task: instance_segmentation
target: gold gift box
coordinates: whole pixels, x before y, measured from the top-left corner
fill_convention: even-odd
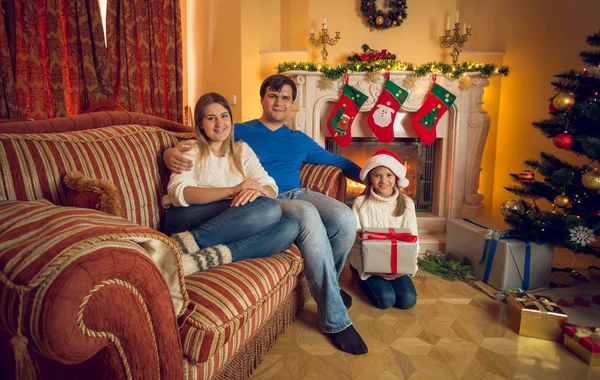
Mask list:
[[[567,315],[547,297],[538,297],[528,293],[522,296],[509,291],[507,300],[508,308],[508,325],[520,335],[554,341],[561,342],[563,338],[563,333],[562,328],[567,319]]]
[[[565,326],[565,330],[563,344],[569,349],[577,355],[589,365],[595,367],[600,365],[600,352],[593,352],[585,348],[582,344],[569,335],[574,335],[571,330],[571,334],[566,333],[567,328]],[[571,329],[575,329],[572,326]]]

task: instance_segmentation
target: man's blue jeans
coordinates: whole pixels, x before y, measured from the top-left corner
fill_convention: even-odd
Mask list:
[[[206,204],[191,205],[187,207],[169,207],[165,220],[164,232],[169,235],[178,232],[189,231],[200,248],[204,248],[220,244],[224,244],[230,249],[233,261],[252,258],[268,256],[288,248],[294,241],[299,233],[299,226],[295,219],[282,215],[282,210],[277,200],[262,196],[251,202],[239,207],[230,207],[231,199],[227,199]]]
[[[372,275],[366,280],[361,280],[360,283],[361,288],[372,304],[381,309],[386,309],[392,306],[402,309],[408,309],[414,306],[416,302],[416,291],[413,283],[411,279],[408,275],[404,275],[394,280],[388,280],[376,275]]]
[[[289,216],[297,220],[300,227],[300,233],[296,242],[301,251],[304,260],[305,272],[309,287],[318,307],[319,328],[325,333],[336,333],[348,327],[351,322],[340,294],[338,278],[343,268],[348,254],[354,242],[356,234],[356,220],[350,208],[342,203],[326,195],[303,188],[288,191],[278,196],[284,216]]]

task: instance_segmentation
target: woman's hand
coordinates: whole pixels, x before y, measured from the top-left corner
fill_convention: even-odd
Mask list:
[[[173,173],[180,174],[184,171],[188,171],[192,169],[193,165],[192,160],[184,157],[183,153],[191,150],[192,148],[188,146],[178,146],[166,150],[163,155],[163,159],[168,169]]]
[[[241,192],[245,190],[253,190],[257,191],[261,193],[260,195],[263,195],[268,196],[267,192],[266,191],[263,187],[262,185],[255,181],[246,179],[242,182],[234,187],[233,188],[233,194],[234,198]]]
[[[392,281],[400,277],[405,275],[406,274],[399,273],[397,274],[376,274],[386,280],[391,281]]]
[[[259,196],[264,195],[262,191],[253,189],[244,189],[234,196],[231,203],[231,207],[236,207],[244,205],[247,203],[252,202]]]

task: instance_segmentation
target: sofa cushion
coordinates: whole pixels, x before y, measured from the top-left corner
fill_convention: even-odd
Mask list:
[[[105,179],[94,179],[89,177],[78,171],[71,171],[64,176],[63,182],[68,188],[66,203],[67,206],[94,209],[117,216],[124,217],[122,206],[122,196],[112,181]]]
[[[180,317],[181,337],[184,353],[192,363],[204,363],[222,347],[226,344],[231,345],[230,339],[240,339],[232,346],[241,347],[254,333],[275,311],[296,285],[298,275],[302,269],[302,261],[297,247],[293,246],[288,250],[270,257],[244,260],[213,268],[207,271],[197,273],[184,277],[190,301],[186,312]],[[237,334],[242,328],[245,334]]]

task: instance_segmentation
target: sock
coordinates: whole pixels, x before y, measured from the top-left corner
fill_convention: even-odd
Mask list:
[[[366,344],[351,324],[345,329],[341,331],[336,333],[332,333],[328,334],[334,345],[340,350],[354,355],[359,355],[368,353],[368,348]]]
[[[369,126],[378,139],[383,143],[389,143],[393,141],[394,137],[394,133],[393,124],[397,113],[402,105],[408,97],[408,92],[393,82],[389,80],[389,72],[382,92],[369,114],[368,119]]]
[[[346,147],[350,145],[352,140],[351,133],[351,127],[354,120],[359,111],[360,107],[365,103],[368,98],[368,96],[355,88],[347,84],[345,84],[342,91],[342,94],[327,122],[327,127],[335,142],[342,147]]]
[[[182,232],[171,235],[171,237],[179,248],[182,254],[182,259],[184,270],[184,275],[188,275],[194,273],[206,270],[214,267],[232,262],[232,257],[230,249],[225,245],[218,245],[205,248],[199,248],[192,235],[188,232]]]
[[[349,309],[351,307],[352,303],[352,297],[342,289],[340,287],[340,294],[346,309]]]
[[[428,145],[434,142],[437,136],[436,133],[436,126],[440,119],[456,99],[456,96],[436,83],[435,84],[435,76],[433,79],[434,83],[430,91],[427,95],[423,104],[414,117],[412,123],[423,144]]]

